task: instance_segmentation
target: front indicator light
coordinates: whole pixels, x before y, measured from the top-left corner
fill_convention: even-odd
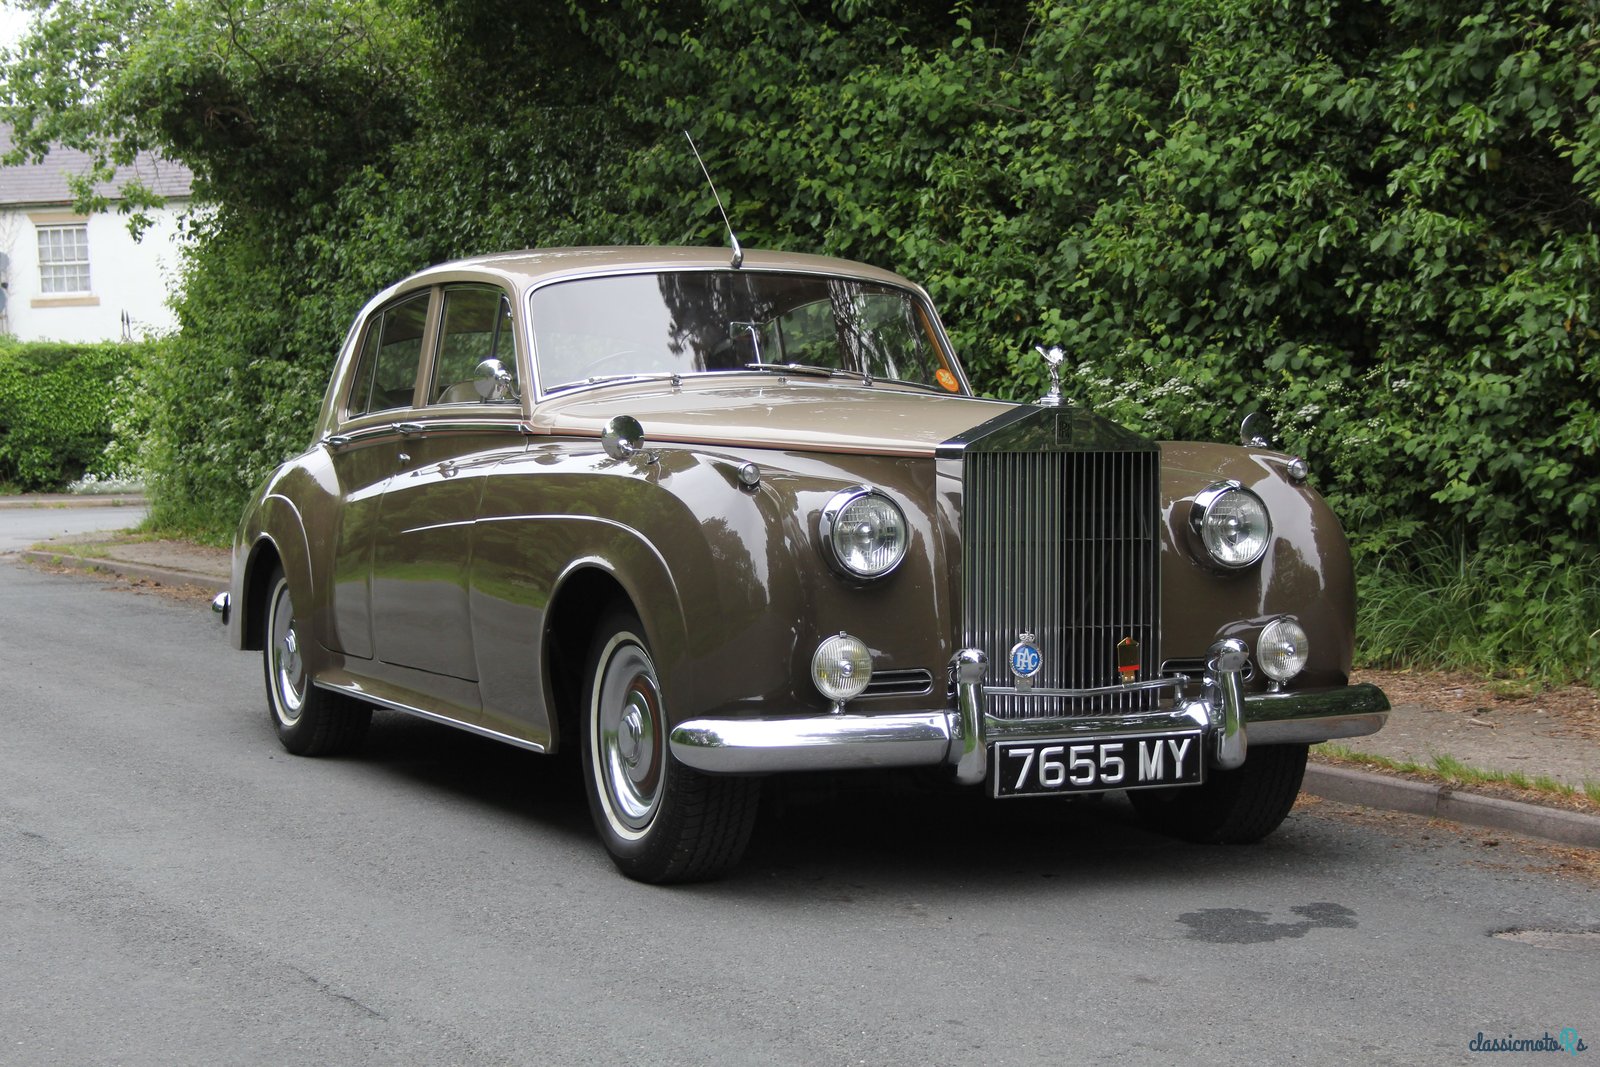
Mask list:
[[[865,690],[872,677],[872,660],[870,651],[864,641],[842,632],[821,642],[813,656],[811,669],[813,682],[819,692],[834,705],[834,712],[842,711],[843,704]]]
[[[1275,681],[1283,684],[1302,672],[1308,662],[1309,642],[1307,634],[1297,622],[1287,617],[1274,620],[1262,630],[1257,647],[1257,660],[1262,670]]]

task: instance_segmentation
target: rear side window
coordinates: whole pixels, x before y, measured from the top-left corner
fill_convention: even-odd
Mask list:
[[[476,384],[478,367],[482,361],[492,358],[499,360],[506,371],[516,377],[516,363],[509,301],[498,289],[460,288],[445,290],[444,308],[433,382],[429,391],[429,404],[477,402],[481,400]],[[513,402],[518,393],[514,382],[504,402]]]
[[[412,405],[429,308],[429,292],[422,292],[402,300],[370,318],[358,361],[347,413],[353,416]]]

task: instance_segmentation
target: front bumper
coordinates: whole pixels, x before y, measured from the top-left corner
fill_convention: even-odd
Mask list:
[[[988,775],[989,746],[996,741],[1036,739],[1089,740],[1101,735],[1123,737],[1203,728],[1210,744],[1213,765],[1225,769],[1241,766],[1249,745],[1313,743],[1374,733],[1385,724],[1390,704],[1380,689],[1366,684],[1315,690],[1244,695],[1241,682],[1247,656],[1242,642],[1223,639],[1210,649],[1201,699],[1178,702],[1176,708],[1139,714],[1016,720],[999,719],[984,712],[986,661],[982,652],[966,648],[954,656],[955,708],[883,715],[838,714],[748,719],[697,719],[684,722],[670,733],[671,752],[678,761],[704,773],[745,775],[780,772],[949,765],[961,784],[980,784]]]

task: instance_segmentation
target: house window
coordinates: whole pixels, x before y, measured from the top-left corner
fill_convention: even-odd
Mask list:
[[[90,289],[87,224],[44,225],[38,228],[38,247],[41,285],[40,292],[45,295],[87,293]]]

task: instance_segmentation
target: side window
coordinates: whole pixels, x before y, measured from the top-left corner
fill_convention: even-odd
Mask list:
[[[391,306],[370,318],[358,362],[348,406],[348,415],[355,416],[371,412],[411,406],[418,370],[429,304],[429,292],[423,291]]]
[[[513,402],[520,395],[515,380],[517,371],[509,300],[498,289],[458,288],[445,291],[442,323],[429,398],[431,404],[479,402],[483,400],[477,388],[477,367],[486,359],[498,359],[513,379],[501,402]]]

